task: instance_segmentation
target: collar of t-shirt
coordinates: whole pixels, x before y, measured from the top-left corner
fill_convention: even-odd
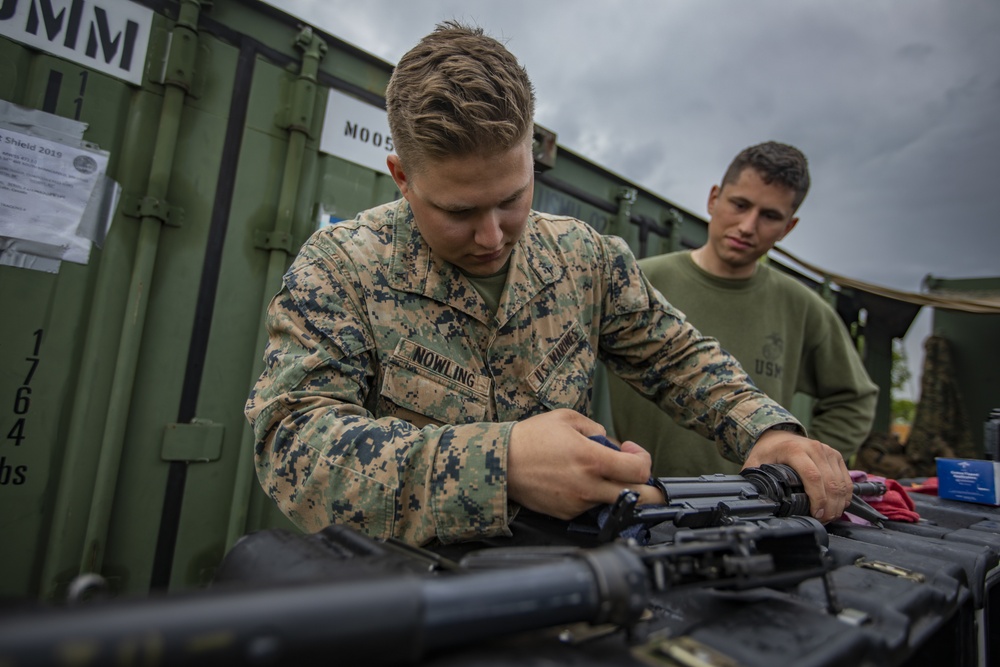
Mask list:
[[[501,270],[489,276],[478,276],[472,275],[460,269],[460,271],[470,282],[486,303],[491,315],[496,314],[506,281],[510,262],[508,261]]]

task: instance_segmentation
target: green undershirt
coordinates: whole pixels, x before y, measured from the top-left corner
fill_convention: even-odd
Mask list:
[[[494,274],[487,276],[476,276],[460,270],[470,282],[486,303],[491,314],[496,314],[506,281],[510,262],[508,261],[501,270]]]

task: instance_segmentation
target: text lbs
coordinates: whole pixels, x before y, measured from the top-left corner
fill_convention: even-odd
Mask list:
[[[24,484],[26,480],[28,465],[22,465],[14,466],[8,464],[6,457],[0,457],[0,486],[12,485],[17,486]]]

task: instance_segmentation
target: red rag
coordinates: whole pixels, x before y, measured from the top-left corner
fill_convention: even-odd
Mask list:
[[[904,488],[896,479],[884,479],[887,490],[880,500],[869,500],[868,504],[886,516],[889,520],[915,523],[920,519],[919,515],[915,510],[915,504]]]

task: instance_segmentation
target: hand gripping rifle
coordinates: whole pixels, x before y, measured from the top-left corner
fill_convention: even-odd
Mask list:
[[[826,531],[810,517],[774,518],[771,526],[744,524],[678,532],[673,544],[645,547],[623,540],[594,547],[510,547],[472,551],[457,563],[392,540],[374,540],[340,525],[304,537],[273,528],[243,537],[224,559],[213,586],[206,590],[144,599],[92,601],[68,607],[0,615],[0,664],[7,666],[77,664],[82,655],[87,665],[121,664],[123,660],[156,665],[291,664],[291,660],[334,659],[340,664],[384,665],[416,662],[430,652],[523,632],[584,622],[634,628],[653,595],[688,585],[736,589],[788,585],[828,572]]]
[[[603,543],[615,539],[631,526],[642,526],[649,528],[666,523],[679,527],[693,528],[730,525],[765,520],[775,517],[810,516],[809,501],[801,481],[794,469],[784,464],[764,464],[758,467],[744,469],[737,475],[718,474],[695,477],[669,477],[651,478],[649,482],[663,493],[665,500],[663,504],[638,505],[638,494],[625,490],[601,518],[599,538]],[[887,518],[862,500],[860,496],[873,496],[886,494],[886,485],[880,482],[855,483],[849,512],[880,526]]]

